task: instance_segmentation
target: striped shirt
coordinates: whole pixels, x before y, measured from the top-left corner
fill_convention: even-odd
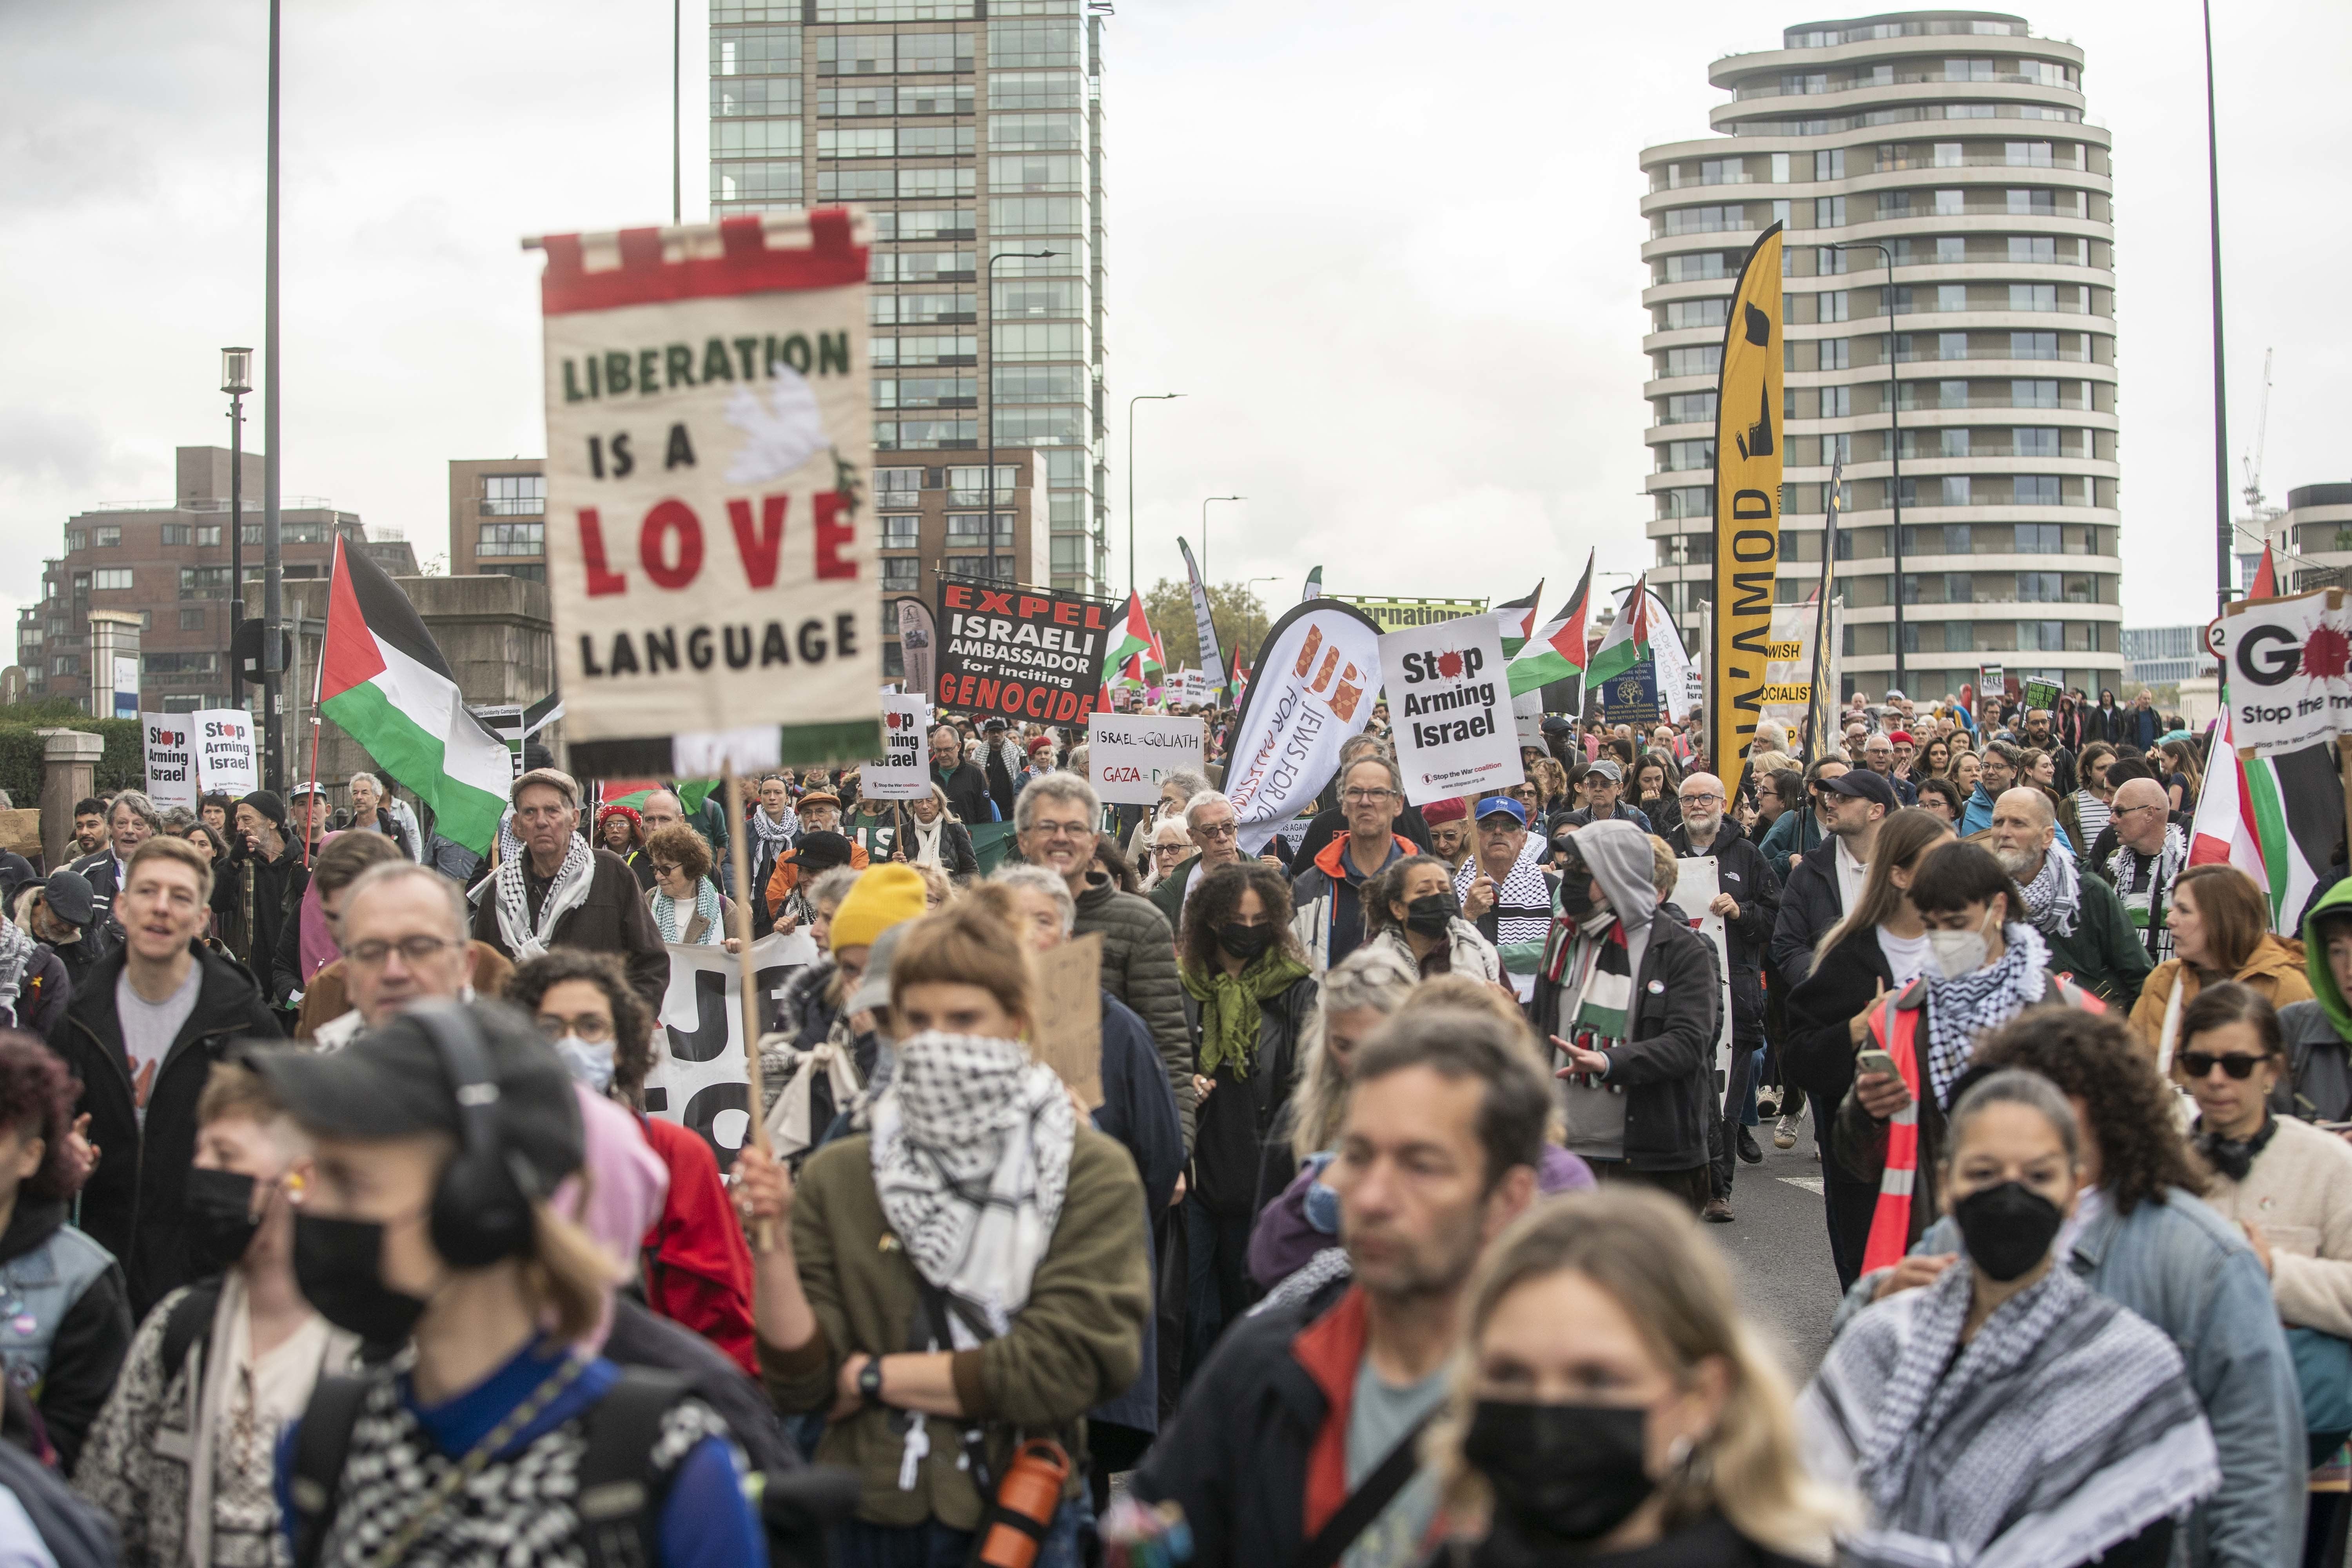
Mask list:
[[[2087,789],[2075,791],[2073,797],[2085,842],[2078,847],[2081,854],[2087,855],[2091,847],[2109,825],[2111,815],[2111,806]]]

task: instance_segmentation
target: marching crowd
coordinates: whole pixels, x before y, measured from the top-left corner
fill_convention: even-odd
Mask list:
[[[2352,1412],[2352,900],[2339,860],[2300,912],[2231,865],[2190,863],[2204,743],[2147,702],[1916,703],[1890,691],[1815,738],[1760,724],[1747,768],[1712,768],[1694,725],[1544,721],[1515,787],[1409,804],[1381,706],[1309,812],[1253,826],[1216,786],[1230,714],[1206,711],[1208,767],[1164,778],[1155,807],[1104,806],[1077,735],[946,715],[929,739],[929,799],[871,801],[850,767],[749,780],[741,816],[688,781],[609,802],[534,754],[488,856],[450,842],[374,777],[165,812],[134,790],[80,802],[67,864],[0,861],[0,1563],[388,1564],[1333,1565],[2343,1563]],[[1763,1137],[1814,1149],[1839,1303],[1823,1364],[1795,1389],[1711,1239]],[[740,942],[805,935],[768,994],[753,1081],[671,1105],[656,1068],[728,1048],[670,1003],[672,948]]]

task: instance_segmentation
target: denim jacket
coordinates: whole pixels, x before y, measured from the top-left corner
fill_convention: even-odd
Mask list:
[[[2125,1306],[2169,1335],[2181,1353],[2212,1432],[2223,1476],[2221,1489],[2192,1513],[2188,1530],[2175,1535],[2172,1563],[2221,1568],[2263,1568],[2299,1561],[2306,1502],[2305,1435],[2294,1369],[2279,1322],[2269,1279],[2243,1236],[2193,1195],[2174,1188],[2162,1203],[2142,1203],[2127,1217],[2105,1207],[2074,1237],[2070,1265],[2094,1289]],[[1963,1249],[1955,1222],[1945,1216],[1922,1235],[1913,1253],[1960,1253]],[[1870,1302],[1879,1277],[1875,1271],[1858,1279],[1837,1311],[1833,1332]]]

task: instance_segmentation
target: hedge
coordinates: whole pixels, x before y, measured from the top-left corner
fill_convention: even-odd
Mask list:
[[[143,788],[144,757],[139,722],[133,720],[98,720],[83,716],[44,720],[0,721],[0,784],[20,808],[34,808],[39,805],[44,771],[45,730],[71,729],[104,736],[105,749],[94,770],[94,785],[99,788]]]

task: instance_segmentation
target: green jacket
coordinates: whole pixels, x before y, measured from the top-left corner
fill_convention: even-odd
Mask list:
[[[2137,1002],[2153,965],[2143,941],[2133,929],[2120,897],[2105,879],[2078,868],[2079,911],[2074,933],[2061,937],[2043,931],[2051,971],[2065,974],[2105,1001],[2111,1008],[2127,1012]]]
[[[1144,1324],[1153,1306],[1142,1186],[1129,1152],[1114,1140],[1081,1124],[1076,1133],[1063,1206],[1052,1241],[1007,1334],[954,1355],[950,1374],[964,1409],[986,1423],[991,1468],[1001,1476],[1019,1434],[1056,1437],[1075,1459],[1066,1498],[1084,1489],[1084,1412],[1128,1389],[1139,1370]],[[833,1404],[841,1365],[852,1353],[891,1354],[915,1348],[919,1300],[914,1266],[887,1224],[874,1187],[868,1137],[856,1135],[828,1144],[810,1158],[796,1184],[791,1227],[795,1261],[819,1330],[809,1344],[788,1353],[758,1342],[763,1383],[777,1408],[789,1414],[825,1412]],[[931,1519],[959,1531],[974,1531],[982,1516],[982,1500],[960,1465],[963,1423],[945,1416],[928,1418],[929,1450],[913,1489],[898,1487],[904,1441],[895,1411],[868,1407],[828,1425],[814,1460],[856,1468],[864,1482],[857,1517],[874,1524],[908,1527]]]

